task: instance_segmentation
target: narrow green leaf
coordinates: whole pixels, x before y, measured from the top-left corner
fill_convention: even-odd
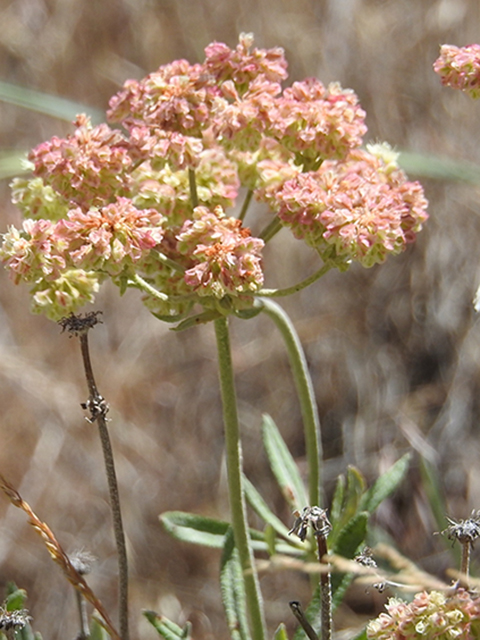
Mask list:
[[[158,615],[153,611],[143,611],[143,614],[146,618],[163,638],[166,640],[187,640],[190,638],[191,626],[188,622],[183,629],[175,623],[163,616]]]
[[[223,548],[224,544],[224,538],[230,525],[226,522],[193,514],[177,511],[171,511],[160,515],[159,518],[167,532],[177,539],[182,541],[214,548]],[[263,533],[254,529],[250,529],[249,532],[251,538],[252,548],[257,551],[268,551],[267,544]],[[276,546],[277,552],[282,554],[298,556],[303,550],[284,542],[278,542]]]
[[[333,527],[335,528],[340,519],[345,495],[345,477],[342,473],[337,479],[337,481],[334,493],[332,500],[330,512],[330,521]]]
[[[171,328],[171,331],[180,332],[198,325],[207,323],[222,317],[218,311],[214,310],[208,310],[198,314],[190,317],[186,319],[181,322],[175,327]]]
[[[466,161],[451,160],[451,158],[408,152],[400,152],[399,164],[406,172],[410,172],[420,176],[460,182],[467,182],[476,185],[480,184],[480,165]]]
[[[25,153],[23,152],[13,150],[11,151],[6,151],[0,152],[0,180],[6,179],[10,179],[16,176],[30,172],[30,170],[24,167]]]
[[[260,494],[251,482],[244,476],[243,480],[246,499],[255,512],[281,536],[285,538],[288,542],[292,542],[292,538],[289,534],[289,530],[283,523],[271,510]]]
[[[363,629],[362,631],[355,636],[352,640],[367,640],[367,638],[366,629]]]
[[[105,116],[104,112],[70,100],[56,96],[47,94],[2,81],[0,81],[0,101],[6,102],[14,105],[26,108],[33,111],[61,119],[70,122],[80,113],[85,113],[90,115],[94,124],[97,124],[105,120]]]
[[[224,538],[230,525],[226,522],[198,515],[177,511],[171,511],[163,514],[159,517],[165,529],[176,539],[215,548],[222,548],[224,543]]]
[[[109,640],[110,636],[100,623],[98,621],[94,615],[91,620],[90,627],[90,636],[89,640]]]
[[[391,468],[381,475],[369,490],[364,493],[360,502],[359,509],[373,513],[380,504],[384,500],[398,487],[403,480],[407,472],[411,457],[409,453],[407,453],[395,463],[393,464]]]
[[[225,537],[225,542],[221,560],[220,577],[221,594],[230,633],[232,640],[250,640],[249,630],[248,626],[246,604],[246,598],[242,573],[238,552],[234,544],[233,530],[230,526]]]
[[[264,529],[263,533],[264,533],[266,543],[269,555],[272,556],[276,554],[276,532],[270,524],[267,524]]]
[[[282,623],[280,623],[279,627],[276,629],[273,640],[288,640],[288,636],[287,634],[285,625]]]
[[[274,475],[286,500],[291,507],[300,511],[308,504],[308,500],[303,482],[296,464],[285,443],[274,421],[268,414],[263,415],[262,431],[264,444],[271,468]]]
[[[333,551],[337,554],[352,560],[365,541],[369,514],[365,512],[360,512],[341,530],[337,538]],[[351,574],[339,574],[337,573],[332,575],[331,581],[332,585],[333,607],[335,609],[340,604],[349,585],[353,577]]]

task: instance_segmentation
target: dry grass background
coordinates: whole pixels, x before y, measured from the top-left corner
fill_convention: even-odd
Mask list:
[[[368,271],[355,266],[346,274],[331,273],[313,287],[283,302],[298,327],[313,374],[323,428],[326,491],[330,493],[335,476],[354,463],[371,481],[409,448],[417,453],[403,489],[376,516],[403,551],[433,571],[441,571],[449,560],[440,539],[430,537],[435,526],[419,471],[418,456],[425,455],[438,471],[450,514],[463,518],[480,505],[479,431],[480,335],[470,304],[480,277],[478,189],[464,184],[424,180],[432,216],[416,245],[404,254]],[[402,149],[480,162],[478,103],[441,86],[431,67],[442,42],[462,45],[480,41],[480,4],[473,0],[103,0],[0,0],[0,79],[75,100],[102,110],[127,77],[139,77],[178,57],[201,61],[204,47],[214,39],[235,45],[239,31],[254,31],[258,47],[284,46],[292,80],[315,74],[324,82],[337,80],[356,91],[368,115],[369,140],[385,139]],[[103,310],[104,324],[92,333],[93,360],[100,389],[111,405],[111,431],[116,453],[131,561],[133,637],[155,638],[137,613],[143,607],[156,609],[178,620],[191,618],[196,640],[226,638],[217,583],[218,554],[174,542],[162,531],[157,514],[172,508],[226,517],[221,414],[212,326],[205,326],[177,335],[148,314],[133,291],[122,299],[106,285],[95,307]],[[57,535],[67,551],[85,547],[100,559],[89,582],[107,606],[114,609],[116,568],[104,476],[95,428],[86,423],[79,405],[86,397],[78,346],[49,321],[30,314],[27,290],[14,287],[0,272],[0,468]],[[301,421],[284,349],[266,317],[231,323],[247,472],[282,518],[289,520],[258,443],[261,412],[271,412],[301,466],[304,454]],[[0,499],[0,587],[11,578],[28,590],[36,629],[52,640],[76,635],[74,596],[21,514]],[[67,124],[0,102],[0,147],[24,151],[53,135],[68,132]],[[267,251],[267,286],[287,285],[313,272],[316,258],[283,232]],[[305,579],[282,575],[263,579],[270,625],[291,619],[286,602],[307,597]],[[9,200],[7,183],[0,183],[1,228],[19,219]]]

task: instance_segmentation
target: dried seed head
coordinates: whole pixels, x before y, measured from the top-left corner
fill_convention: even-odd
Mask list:
[[[326,538],[332,529],[332,526],[328,518],[326,510],[316,506],[312,507],[305,507],[301,514],[297,511],[294,512],[296,519],[292,528],[289,533],[295,533],[300,539],[302,542],[306,539],[309,524],[311,525],[315,535]]]
[[[369,547],[365,547],[360,554],[356,555],[354,559],[356,562],[366,567],[377,568],[377,564],[373,557],[373,552]]]
[[[31,618],[28,614],[28,610],[24,609],[9,611],[3,607],[0,607],[0,629],[4,630],[8,630],[12,629],[17,630],[23,629]]]
[[[71,334],[77,336],[80,334],[85,333],[102,321],[97,317],[103,313],[100,311],[94,311],[83,314],[76,315],[72,313],[68,316],[61,318],[57,323],[62,327],[62,331],[67,331]]]
[[[457,521],[448,517],[449,526],[444,530],[441,533],[446,535],[448,539],[453,541],[458,540],[462,545],[469,544],[473,547],[474,541],[480,537],[480,510],[477,511],[473,510],[469,519]]]
[[[71,554],[69,557],[71,564],[80,575],[85,575],[89,574],[92,570],[93,565],[97,559],[95,556],[88,551],[82,550],[78,550]]]

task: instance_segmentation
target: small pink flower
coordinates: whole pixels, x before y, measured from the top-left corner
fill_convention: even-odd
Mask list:
[[[30,152],[29,159],[33,162],[35,175],[40,177],[66,200],[82,206],[94,206],[110,201],[117,195],[127,195],[130,183],[129,169],[132,163],[127,151],[127,142],[120,132],[112,130],[105,124],[93,127],[86,116],[80,114],[75,121],[76,131],[65,139],[54,137],[49,141],[40,145]]]
[[[222,298],[227,295],[237,297],[244,293],[254,293],[260,289],[263,284],[263,275],[261,263],[261,251],[264,245],[263,241],[251,236],[249,229],[243,228],[240,220],[226,217],[221,207],[217,207],[212,211],[205,207],[198,207],[194,210],[193,219],[185,223],[178,237],[178,249],[181,254],[191,257],[193,264],[185,273],[185,282],[201,296],[212,296]]]
[[[474,44],[460,48],[453,45],[442,45],[440,51],[440,56],[434,64],[434,70],[441,78],[442,84],[465,92],[473,98],[480,98],[480,45]]]

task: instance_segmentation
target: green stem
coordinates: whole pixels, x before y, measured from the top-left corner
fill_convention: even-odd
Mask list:
[[[274,237],[281,229],[282,225],[278,217],[275,217],[263,230],[260,234],[259,237],[266,243]]]
[[[242,459],[238,417],[229,335],[228,320],[223,317],[214,321],[216,335],[224,424],[228,482],[230,507],[235,544],[238,551],[243,573],[247,604],[252,630],[252,640],[265,640],[266,635],[265,624],[261,595],[247,525],[246,507],[242,482]]]
[[[239,220],[243,221],[246,215],[249,206],[253,196],[253,192],[252,190],[248,190],[247,194],[244,201],[241,211],[239,215]]]
[[[195,170],[189,167],[188,173],[190,193],[190,197],[192,208],[198,207],[199,203],[196,183]]]
[[[320,422],[311,378],[308,368],[305,355],[300,340],[292,322],[287,314],[276,302],[266,299],[258,300],[263,306],[263,311],[274,321],[282,336],[286,346],[300,403],[304,426],[306,449],[309,473],[309,499],[311,505],[321,506],[321,478],[320,467],[322,456]]]
[[[304,280],[290,287],[282,289],[262,289],[257,292],[257,296],[268,297],[285,297],[300,291],[309,286],[328,272],[332,268],[333,264],[327,261],[318,271]]]

